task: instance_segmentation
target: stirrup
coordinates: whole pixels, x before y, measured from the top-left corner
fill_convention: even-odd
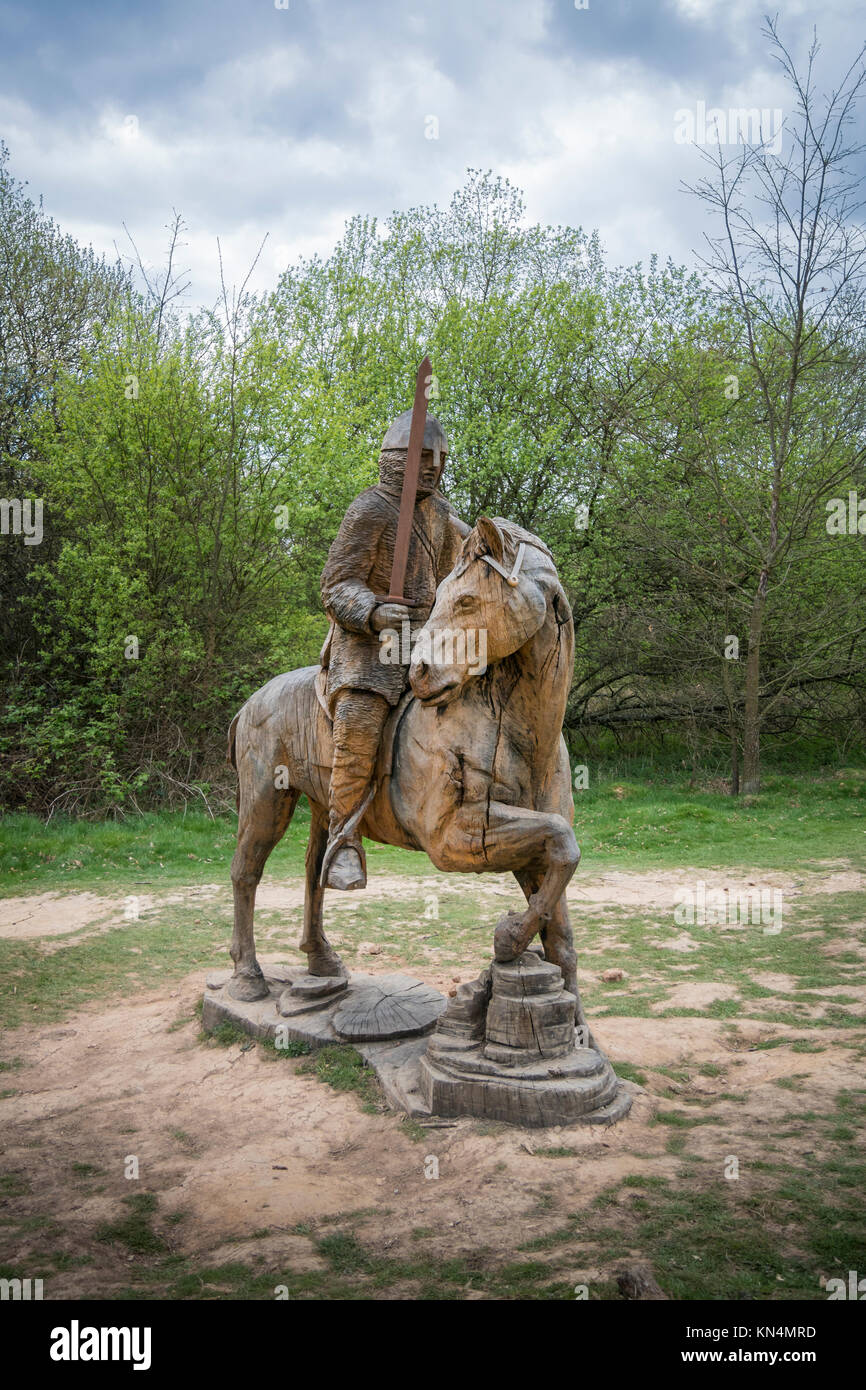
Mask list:
[[[366,868],[363,855],[357,845],[345,845],[340,847],[332,858],[328,870],[326,886],[337,890],[346,891],[366,888]],[[345,869],[346,881],[333,881],[340,877]],[[342,854],[350,861],[344,865],[340,862]],[[357,860],[357,868],[354,867]]]
[[[323,860],[319,878],[319,886],[323,887],[327,886],[327,877],[331,862],[338,850],[352,840],[355,832],[371,802],[377,790],[377,783],[375,778],[371,783],[366,795],[359,806],[328,845]],[[358,841],[352,845],[360,855],[362,871],[366,880],[366,858],[360,835]]]

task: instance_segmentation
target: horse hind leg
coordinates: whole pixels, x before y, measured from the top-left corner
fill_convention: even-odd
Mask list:
[[[300,795],[295,789],[275,789],[271,775],[256,779],[255,788],[244,786],[245,778],[241,777],[238,840],[231,868],[234,902],[234,926],[230,953],[236,969],[226,989],[230,996],[240,1001],[249,1002],[264,998],[268,993],[268,986],[256,957],[254,935],[254,911],[256,890],[269,854],[282,836],[290,821]]]
[[[300,949],[308,955],[308,970],[311,975],[336,977],[345,976],[347,972],[339,956],[333,949],[324,934],[322,922],[325,888],[320,883],[321,868],[328,840],[328,812],[316,803],[311,803],[311,826],[305,861],[306,877],[303,936],[300,942]]]

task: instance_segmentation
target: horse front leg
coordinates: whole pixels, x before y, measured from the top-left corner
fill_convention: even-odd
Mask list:
[[[540,934],[546,960],[559,966],[562,973],[565,988],[576,997],[575,1018],[578,1025],[587,1026],[577,980],[577,955],[573,945],[573,937],[565,895],[563,895],[557,904],[546,927],[541,927]],[[539,889],[540,879],[539,874],[529,871],[517,871],[515,875],[528,902]]]
[[[548,933],[560,909],[564,892],[579,862],[580,852],[571,826],[557,814],[536,812],[494,803],[491,807],[490,824],[495,833],[495,846],[498,858],[510,861],[508,866],[514,871],[525,869],[533,873],[539,887],[528,895],[526,912],[516,919],[512,913],[500,922],[494,934],[494,957],[500,961],[509,961],[521,956],[538,932]]]
[[[462,806],[454,816],[448,828],[447,843],[436,853],[428,845],[428,850],[438,867],[448,870],[530,873],[538,887],[528,895],[527,910],[522,914],[511,914],[498,925],[494,934],[494,956],[499,961],[510,961],[521,955],[538,932],[549,927],[554,920],[566,887],[579,863],[580,852],[571,826],[562,816],[493,801],[486,805]]]

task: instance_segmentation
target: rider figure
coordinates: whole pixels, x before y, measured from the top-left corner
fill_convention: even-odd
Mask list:
[[[361,808],[372,781],[382,731],[390,709],[398,704],[408,681],[408,665],[380,659],[385,651],[378,635],[386,628],[402,634],[402,622],[409,620],[413,632],[424,624],[432,609],[438,584],[452,570],[469,527],[460,520],[438,489],[449,447],[439,420],[427,415],[404,588],[413,608],[379,601],[388,593],[412,414],[410,409],[397,418],[386,433],[379,458],[379,483],[360,494],[348,509],[330,550],[321,580],[322,601],[331,623],[320,661],[326,672],[326,702],[333,721],[334,755],[329,794],[329,836],[326,885],[349,890],[366,886],[366,878],[358,824],[346,825]]]

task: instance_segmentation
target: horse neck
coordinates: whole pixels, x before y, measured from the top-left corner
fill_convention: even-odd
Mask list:
[[[547,609],[543,623],[523,646],[492,668],[494,688],[501,698],[501,707],[507,716],[535,731],[536,762],[543,765],[552,757],[558,744],[573,674],[574,634],[570,608],[557,578],[549,585]]]

